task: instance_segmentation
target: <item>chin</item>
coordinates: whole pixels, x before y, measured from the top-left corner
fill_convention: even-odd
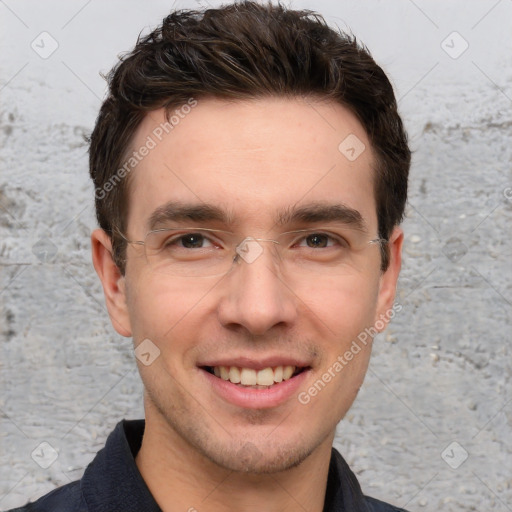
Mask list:
[[[315,447],[308,449],[297,447],[282,447],[278,449],[267,445],[262,451],[253,443],[247,441],[240,449],[229,450],[230,454],[225,451],[218,453],[205,454],[211,461],[220,466],[231,471],[239,473],[259,475],[272,474],[282,472],[298,466],[311,454]]]
[[[312,428],[305,436],[304,427],[297,422],[282,421],[268,429],[264,419],[268,416],[268,412],[260,411],[247,411],[242,424],[232,425],[231,431],[221,427],[215,422],[208,424],[203,416],[203,412],[198,410],[194,411],[185,407],[176,407],[177,404],[162,403],[149,399],[167,426],[187,448],[220,468],[238,473],[262,475],[282,472],[298,466],[314,452],[329,436],[329,432],[321,428]]]

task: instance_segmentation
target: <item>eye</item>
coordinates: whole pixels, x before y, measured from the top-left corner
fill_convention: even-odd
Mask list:
[[[190,232],[185,234],[169,236],[162,245],[163,248],[172,248],[199,249],[213,246],[213,245],[209,238],[203,234],[199,232]]]
[[[330,239],[328,235],[320,233],[316,233],[314,234],[308,235],[305,239],[307,246],[311,248],[324,248],[328,246]]]
[[[297,245],[300,247],[304,247],[316,249],[321,249],[335,246],[346,247],[348,246],[347,242],[343,239],[337,236],[336,236],[321,232],[312,232],[299,239]]]
[[[183,247],[188,248],[203,248],[205,243],[210,243],[210,241],[203,235],[199,233],[188,233],[179,237],[179,239]]]

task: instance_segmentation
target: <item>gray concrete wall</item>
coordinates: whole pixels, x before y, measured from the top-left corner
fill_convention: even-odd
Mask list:
[[[512,274],[511,270],[512,162],[512,1],[324,1],[292,3],[295,7],[313,7],[342,28],[351,27],[392,77],[415,155],[411,174],[404,263],[398,298],[403,307],[387,331],[376,341],[370,370],[357,402],[338,428],[336,444],[356,471],[366,493],[416,511],[512,511],[512,375],[511,352]],[[109,323],[99,283],[90,262],[89,233],[94,226],[93,191],[87,175],[87,159],[83,136],[91,130],[105,87],[97,71],[108,71],[119,53],[130,48],[141,28],[156,25],[173,2],[108,1],[6,1],[0,3],[0,129],[1,151],[0,202],[0,510],[21,504],[79,477],[119,418],[142,417],[141,387],[129,341],[116,334]],[[197,6],[200,2],[175,2],[177,7]],[[56,459],[46,470],[36,463],[49,463]]]

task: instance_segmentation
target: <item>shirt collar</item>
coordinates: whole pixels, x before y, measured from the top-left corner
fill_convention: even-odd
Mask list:
[[[135,463],[135,457],[140,448],[145,425],[145,420],[122,420],[108,437],[104,448],[100,450],[91,464],[87,467],[81,482],[81,490],[89,510],[96,512],[111,512],[116,509],[125,512],[162,512],[152,496]]]
[[[123,510],[123,512],[162,512],[152,496],[135,463],[135,458],[141,446],[145,425],[145,420],[121,420],[109,436],[103,449],[99,451],[95,458],[87,468],[81,481],[82,494],[90,510],[96,512],[112,512],[112,510]],[[367,512],[367,505],[356,477],[338,451],[332,448],[324,507],[323,512],[335,512],[343,510],[354,512]]]
[[[333,447],[331,451],[331,456],[328,474],[328,478],[325,498],[323,512],[337,512],[341,511],[360,512],[369,512],[367,503],[355,474],[351,470],[346,462],[338,451]]]

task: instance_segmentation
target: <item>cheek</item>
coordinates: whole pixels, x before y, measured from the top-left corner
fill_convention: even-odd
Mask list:
[[[194,294],[189,291],[185,293],[180,283],[172,282],[158,275],[141,273],[136,282],[130,282],[127,291],[129,312],[132,324],[133,336],[136,341],[147,338],[159,344],[170,335],[180,321],[192,310],[200,298],[200,294]]]
[[[322,293],[311,291],[308,297],[309,318],[316,323],[312,327],[323,352],[321,366],[309,388],[302,390],[309,400],[309,415],[321,417],[329,424],[338,422],[343,418],[355,399],[364,380],[371,354],[371,339],[364,330],[371,327],[376,310],[378,283],[370,280],[366,278],[344,282],[344,286],[334,283],[325,286]]]
[[[205,331],[211,332],[218,327],[215,323],[216,315],[212,314],[215,308],[215,302],[213,298],[215,291],[215,283],[214,279],[206,287],[205,283],[191,283],[189,279],[172,279],[154,274],[142,275],[136,284],[132,284],[129,295],[128,306],[135,345],[147,338],[157,345],[168,366],[173,366],[175,371],[177,365],[192,366],[192,354],[197,348],[198,343]]]
[[[306,306],[307,317],[316,318],[322,326],[321,330],[326,332],[329,338],[334,338],[343,344],[357,336],[365,328],[371,326],[376,313],[378,293],[378,280],[369,278],[368,274],[365,276],[348,277],[341,280],[325,280],[307,289],[297,289],[296,294]]]

